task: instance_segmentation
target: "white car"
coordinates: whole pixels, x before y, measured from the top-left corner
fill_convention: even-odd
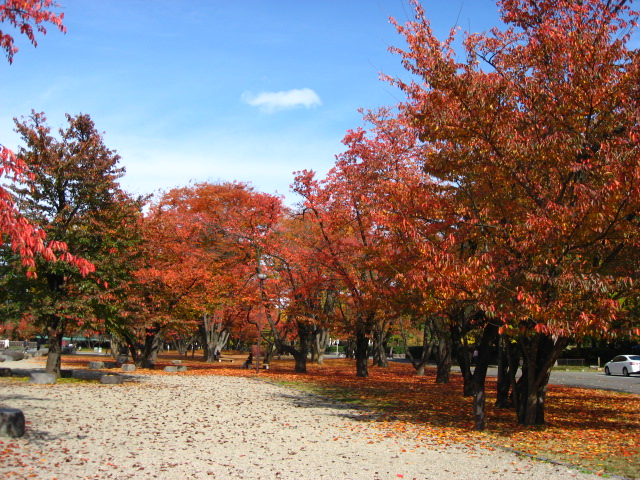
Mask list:
[[[640,355],[620,355],[605,364],[604,369],[606,375],[617,374],[621,374],[625,376],[635,373],[640,373]]]

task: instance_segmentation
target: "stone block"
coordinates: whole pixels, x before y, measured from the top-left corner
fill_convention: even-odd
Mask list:
[[[85,380],[98,380],[102,374],[101,372],[82,369],[78,369],[76,370],[72,370],[72,378],[80,379]]]
[[[15,438],[23,436],[25,431],[25,418],[23,413],[21,410],[13,408],[0,408],[0,436]]]
[[[110,361],[108,362],[104,362],[104,368],[109,369],[113,369],[118,367],[117,363],[115,362]]]
[[[89,361],[88,368],[91,369],[101,369],[105,368],[105,363],[101,361],[91,361],[90,363]]]
[[[114,374],[109,374],[105,375],[100,376],[100,383],[103,384],[122,384],[124,380],[124,377],[120,375]]]
[[[171,360],[171,363],[174,365],[178,365],[182,364],[182,360]]]
[[[117,363],[124,364],[128,362],[129,362],[129,357],[126,355],[119,355],[117,358]]]
[[[123,364],[121,367],[122,371],[125,372],[132,372],[136,370],[136,366],[133,364]]]
[[[39,384],[55,384],[57,381],[57,376],[53,373],[37,372],[33,372],[30,374],[29,381],[30,383]]]
[[[12,361],[10,360],[17,361],[21,360],[24,358],[24,354],[22,351],[16,350],[6,350],[2,353],[6,358],[7,361]]]
[[[182,372],[187,371],[187,366],[183,365],[172,365],[168,366],[165,366],[164,369],[165,372],[173,373],[178,372]]]

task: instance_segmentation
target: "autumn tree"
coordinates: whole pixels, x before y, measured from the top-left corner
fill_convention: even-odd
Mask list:
[[[443,42],[434,36],[423,8],[415,3],[415,20],[396,26],[407,42],[406,49],[394,48],[415,80],[390,79],[409,98],[398,107],[411,126],[418,128],[423,152],[422,167],[429,176],[454,187],[453,203],[458,217],[466,220],[468,241],[459,236],[460,244],[479,250],[478,306],[488,317],[500,320],[502,333],[516,340],[523,354],[523,369],[515,397],[519,423],[530,425],[543,423],[546,388],[551,367],[571,337],[631,332],[625,298],[633,295],[637,274],[638,216],[640,201],[638,186],[639,75],[637,53],[627,47],[637,16],[625,1],[598,0],[539,2],[504,0],[498,2],[505,29],[465,36],[463,62],[454,47],[455,31]]]
[[[374,365],[387,366],[386,343],[394,316],[389,306],[390,294],[393,290],[396,273],[387,260],[389,255],[385,227],[378,223],[376,218],[377,198],[372,195],[368,187],[380,179],[377,171],[368,168],[355,148],[351,148],[338,157],[335,165],[323,180],[317,180],[312,172],[304,171],[297,174],[295,189],[304,199],[301,211],[315,224],[317,233],[313,247],[317,256],[339,281],[338,291],[349,314],[344,317],[346,328],[356,338],[356,376],[368,377],[369,340],[373,343]],[[363,132],[349,132],[343,141],[347,146],[355,144]]]
[[[136,365],[149,368],[155,364],[165,338],[170,333],[179,335],[197,332],[198,307],[203,304],[202,291],[209,279],[209,260],[200,246],[202,225],[189,216],[183,205],[173,205],[162,198],[151,205],[141,221],[142,243],[140,256],[135,265],[134,280],[128,303],[130,313],[128,322],[113,332],[118,341],[125,346]]]
[[[206,183],[198,184],[185,191],[186,197],[190,211],[197,216],[203,227],[202,246],[215,260],[212,289],[209,295],[208,306],[210,314],[220,321],[208,324],[202,324],[203,340],[211,339],[214,343],[209,343],[207,348],[211,355],[222,347],[221,338],[215,333],[223,321],[228,327],[242,316],[240,310],[253,308],[260,313],[264,308],[262,295],[266,292],[260,291],[257,274],[262,273],[266,274],[267,266],[265,261],[269,243],[283,212],[283,207],[280,197],[256,191],[247,184],[235,182],[216,184]]]
[[[123,175],[124,169],[118,166],[119,156],[104,145],[102,138],[88,115],[67,116],[68,127],[60,130],[58,138],[53,135],[42,113],[34,113],[28,118],[16,122],[17,130],[25,144],[18,151],[18,158],[28,167],[28,174],[23,183],[12,187],[20,213],[45,233],[48,241],[63,242],[95,265],[95,274],[86,277],[70,264],[62,262],[50,262],[37,258],[25,270],[17,256],[6,251],[3,260],[5,290],[10,291],[13,304],[18,304],[23,315],[31,317],[49,338],[49,351],[46,370],[59,375],[62,339],[70,328],[95,328],[114,318],[110,311],[111,295],[105,292],[108,287],[115,288],[128,268],[126,253],[134,236],[136,219],[142,201],[132,199],[120,189],[117,179]]]
[[[141,308],[139,321],[132,323],[130,333],[121,332],[132,350],[140,363],[153,364],[159,348],[166,334],[180,328],[194,329],[199,332],[204,346],[205,360],[214,361],[216,352],[222,349],[236,323],[245,320],[247,310],[252,306],[261,305],[261,298],[256,279],[257,270],[261,267],[260,254],[265,250],[265,240],[278,220],[282,206],[279,197],[261,193],[242,183],[201,183],[189,187],[177,188],[165,193],[151,206],[143,222],[145,240],[143,261],[136,272],[138,283],[136,297]]]
[[[280,328],[275,331],[276,346],[279,351],[292,355],[295,360],[294,372],[301,373],[307,372],[307,361],[309,356],[314,363],[322,363],[330,331],[335,324],[337,285],[336,279],[318,256],[314,245],[319,233],[316,224],[303,215],[293,212],[281,220],[276,233],[269,243],[267,254],[271,269],[274,273],[271,280],[277,281],[274,299],[279,299]]]
[[[27,221],[16,208],[14,199],[5,187],[0,184],[0,245],[7,244],[21,257],[24,266],[32,268],[35,264],[34,257],[39,256],[50,261],[61,260],[74,265],[85,275],[94,268],[89,262],[69,254],[64,243],[47,241],[44,231]],[[6,0],[0,4],[0,23],[7,24],[26,36],[33,45],[37,46],[36,33],[46,34],[45,24],[49,23],[64,33],[65,28],[62,24],[64,14],[52,11],[59,5],[51,0]],[[17,158],[12,150],[0,143],[0,177],[11,183],[23,183],[28,181],[27,167],[21,159]],[[8,62],[12,63],[15,54],[18,50],[13,36],[0,29],[0,46],[7,56]]]

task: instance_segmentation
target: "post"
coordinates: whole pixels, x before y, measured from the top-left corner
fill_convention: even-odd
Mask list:
[[[267,277],[267,275],[259,271],[257,275],[260,282],[260,295],[261,303],[263,307],[263,311],[266,316],[266,307],[264,303],[264,281]],[[261,332],[261,323],[262,323],[259,317],[257,321],[258,335],[257,345],[256,364],[256,373],[259,374],[259,362],[260,354]]]
[[[256,353],[255,357],[256,365],[256,374],[259,374],[259,366],[260,354],[261,332],[261,321],[259,318],[257,324],[258,335],[256,347]]]

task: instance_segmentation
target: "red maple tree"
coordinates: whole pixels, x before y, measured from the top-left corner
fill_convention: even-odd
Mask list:
[[[626,47],[637,16],[624,1],[599,0],[542,2],[505,0],[498,2],[506,29],[467,36],[464,41],[465,61],[461,62],[454,48],[455,31],[443,42],[434,36],[423,8],[415,3],[415,20],[397,28],[407,41],[407,49],[394,48],[415,80],[389,79],[409,97],[399,107],[402,116],[419,131],[424,173],[453,187],[455,212],[468,228],[459,245],[473,245],[478,263],[478,304],[487,315],[502,321],[501,331],[517,340],[524,355],[523,372],[515,398],[520,423],[535,424],[544,422],[544,401],[549,370],[571,337],[625,330],[637,275],[638,217],[640,198],[638,187],[639,72],[636,52]]]

